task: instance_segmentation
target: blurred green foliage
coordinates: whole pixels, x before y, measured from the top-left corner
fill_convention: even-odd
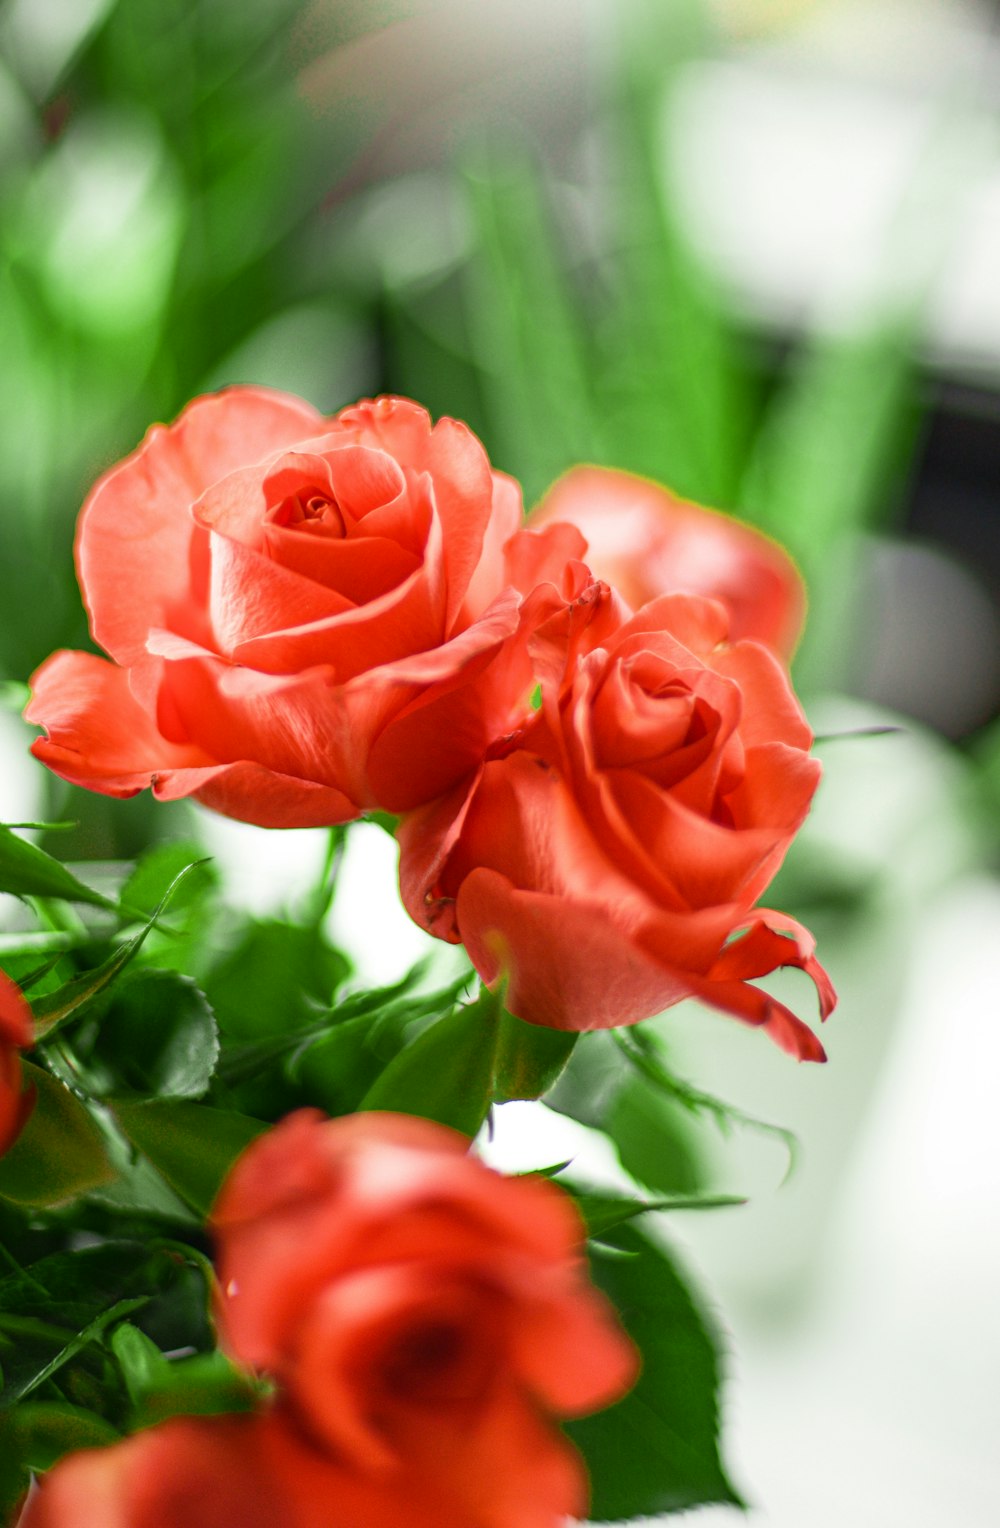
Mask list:
[[[4,571],[5,620],[0,631],[0,660],[10,677],[24,678],[56,645],[81,645],[86,635],[71,572],[72,526],[80,501],[96,475],[135,445],[151,422],[170,419],[198,392],[228,381],[263,380],[308,391],[316,403],[332,409],[366,384],[364,316],[349,295],[331,284],[313,252],[329,221],[323,202],[364,141],[367,124],[310,109],[296,83],[305,45],[296,30],[299,0],[162,0],[86,0],[69,7],[54,0],[9,0],[0,13],[0,304],[5,349],[0,381],[0,563]]]
[[[594,106],[603,166],[599,184],[572,187],[523,131],[478,145],[474,110],[464,128],[463,167],[365,188],[361,153],[374,142],[390,106],[375,86],[345,101],[303,89],[302,72],[336,44],[390,23],[400,7],[194,0],[89,0],[69,9],[54,0],[10,0],[0,13],[0,294],[5,360],[0,377],[0,556],[8,617],[0,631],[0,659],[10,678],[23,679],[54,647],[85,642],[83,617],[70,572],[73,517],[94,476],[136,444],[151,421],[171,419],[196,392],[237,379],[290,387],[330,410],[371,389],[401,390],[478,427],[497,463],[522,478],[529,503],[570,463],[588,459],[646,473],[697,499],[745,512],[789,544],[811,577],[817,607],[832,544],[885,512],[912,418],[912,314],[878,313],[843,340],[805,339],[777,387],[692,252],[666,173],[671,84],[712,41],[703,4],[628,0],[615,10],[615,48],[594,57]],[[580,190],[592,204],[587,228],[580,223]],[[138,840],[150,830],[136,808]]]

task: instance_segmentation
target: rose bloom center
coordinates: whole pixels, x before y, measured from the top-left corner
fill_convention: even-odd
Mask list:
[[[463,1324],[442,1318],[431,1318],[408,1327],[396,1335],[380,1356],[376,1365],[379,1382],[385,1393],[395,1399],[423,1403],[469,1402],[482,1395],[495,1371],[497,1358],[493,1344]]]
[[[343,539],[347,534],[347,523],[340,505],[326,492],[320,489],[313,489],[287,497],[274,511],[272,517],[274,524],[288,528],[315,531]]]

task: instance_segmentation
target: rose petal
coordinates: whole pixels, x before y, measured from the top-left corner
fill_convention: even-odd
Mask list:
[[[412,655],[437,648],[441,643],[444,595],[440,525],[432,520],[425,565],[414,571],[402,584],[366,604],[324,619],[295,627],[282,626],[241,643],[232,654],[238,662],[266,672],[290,673],[317,664],[330,664],[341,684],[354,676]]]
[[[198,745],[170,743],[159,731],[151,715],[138,704],[130,689],[128,673],[114,664],[88,653],[58,651],[31,676],[33,696],[24,714],[28,721],[45,728],[46,736],[33,741],[31,752],[65,780],[114,796],[131,796],[149,785],[159,771],[201,766],[214,761]]]
[[[782,665],[766,648],[751,642],[741,642],[714,655],[711,661],[716,672],[731,678],[738,684],[743,696],[742,735],[747,746],[779,742],[807,751],[812,745],[813,735]]]
[[[34,1102],[34,1090],[23,1088],[21,1067],[17,1049],[32,1044],[34,1027],[32,1012],[20,989],[4,972],[0,971],[0,1156],[13,1144],[30,1115]]]
[[[178,725],[215,765],[251,762],[265,771],[347,793],[354,770],[347,772],[353,741],[339,691],[330,672],[321,668],[276,676],[229,664],[223,660],[206,657],[172,661],[163,666],[162,695]]]
[[[492,477],[492,511],[487,527],[478,564],[471,578],[457,623],[460,627],[466,625],[489,606],[507,583],[514,583],[520,592],[528,593],[538,579],[533,580],[527,587],[506,575],[504,547],[518,531],[522,523],[523,509],[520,486],[515,479],[494,470]]]
[[[615,633],[614,649],[621,658],[647,647],[651,638],[660,650],[683,664],[685,651],[704,662],[713,657],[712,667],[718,668],[713,658],[730,636],[730,613],[723,602],[703,596],[676,594],[658,595],[641,607]]]
[[[161,800],[172,800],[192,795],[204,805],[227,816],[262,827],[279,828],[324,827],[355,820],[362,809],[340,790],[275,772],[251,761],[245,760],[200,771],[172,771],[159,776],[154,783],[154,795]]]
[[[5,972],[0,971],[0,1043],[6,1042],[9,1046],[26,1047],[32,1043],[34,1031],[32,1011],[20,988]]]
[[[679,498],[650,480],[612,469],[586,466],[572,469],[555,483],[529,517],[530,526],[564,519],[578,525],[590,544],[589,560],[596,575],[616,585],[631,605],[639,607],[662,592],[680,591],[723,599],[731,613],[733,639],[755,638],[788,657],[795,645],[804,616],[805,600],[801,578],[786,552],[776,543],[737,519]]]
[[[826,1054],[819,1040],[807,1026],[781,1002],[745,981],[791,965],[802,969],[816,984],[822,1020],[829,1015],[836,1003],[836,995],[828,975],[813,956],[814,941],[805,929],[786,916],[763,909],[757,910],[747,932],[727,944],[709,974],[709,979],[698,986],[698,995],[713,1006],[766,1031],[779,1046],[800,1060],[825,1061]]]
[[[364,535],[355,539],[338,540],[307,535],[303,532],[272,524],[266,528],[265,547],[273,560],[297,574],[340,594],[352,604],[359,605],[375,600],[396,588],[420,568],[421,562],[417,555],[383,536]]]
[[[208,487],[235,469],[315,432],[320,416],[299,398],[259,388],[233,388],[195,400],[170,427],[154,426],[136,451],[99,480],[83,507],[77,538],[78,570],[95,640],[124,666],[142,655],[149,624],[168,625],[200,640],[204,632],[203,613],[191,599],[191,543],[196,527],[188,510]]]
[[[497,1386],[490,1404],[456,1426],[441,1427],[433,1410],[412,1408],[408,1416],[408,1456],[416,1464],[396,1477],[398,1513],[392,1528],[413,1523],[409,1501],[435,1508],[437,1528],[564,1528],[567,1518],[584,1518],[588,1497],[586,1473],[581,1458],[565,1437],[541,1417],[513,1383],[505,1388]]]
[[[378,445],[400,460],[405,460],[414,472],[428,474],[433,483],[434,502],[443,530],[443,555],[446,578],[446,631],[452,632],[481,556],[493,498],[492,474],[484,449],[466,425],[448,417],[442,418],[432,428],[426,411],[406,399],[385,397],[353,406],[337,415],[337,424],[354,432],[361,443]]]
[[[609,918],[607,904],[586,905],[538,892],[517,890],[506,877],[484,867],[467,874],[459,889],[456,906],[457,925],[470,958],[487,986],[507,978],[506,1005],[511,1013],[531,1023],[574,1032],[608,1028],[645,1019],[692,994],[689,978],[651,958]]]
[[[622,845],[634,872],[652,890],[657,883],[658,899],[665,904],[696,909],[732,903],[750,907],[758,894],[757,886],[762,866],[770,868],[775,855],[787,849],[787,834],[779,828],[763,826],[741,830],[715,823],[635,773],[619,771],[607,782],[616,810],[612,818],[605,795],[606,843],[613,837]]]
[[[284,567],[243,544],[212,532],[209,536],[211,563],[210,607],[212,627],[219,651],[224,654],[241,653],[256,639],[326,621],[355,608],[349,598]],[[289,672],[299,667],[292,643],[286,645],[291,667],[268,671]]]
[[[373,795],[388,811],[405,812],[441,795],[456,779],[476,769],[488,749],[523,720],[533,683],[526,642],[517,629],[517,613],[509,590],[486,616],[433,655],[434,667],[447,660],[451,673],[434,684],[426,677],[420,682],[402,679],[416,665],[405,660],[380,677],[381,685],[396,684],[399,701],[386,725],[374,738],[368,760],[368,778]],[[421,668],[425,677],[433,671],[430,662]],[[446,749],[439,746],[442,738],[448,739]]]
[[[478,773],[436,800],[405,815],[397,829],[396,836],[400,845],[399,886],[401,899],[408,913],[418,925],[436,937],[453,942],[461,942],[455,919],[455,897],[437,893],[446,866],[464,828],[465,819],[476,793],[480,777]]]
[[[630,1344],[623,1343],[621,1329],[612,1306],[590,1288],[570,1292],[563,1282],[547,1300],[539,1290],[534,1301],[526,1302],[516,1325],[517,1374],[553,1414],[568,1418],[601,1409],[621,1397],[634,1384],[639,1368],[639,1356]]]

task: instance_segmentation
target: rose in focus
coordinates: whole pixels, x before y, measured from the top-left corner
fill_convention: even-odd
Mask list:
[[[300,399],[250,386],[199,398],[168,428],[154,427],[138,450],[99,480],[82,510],[76,544],[78,573],[95,640],[111,658],[59,651],[36,672],[27,718],[45,729],[34,754],[65,779],[111,795],[128,796],[150,785],[161,800],[191,795],[229,815],[267,826],[303,826],[348,821],[368,807],[402,811],[436,796],[479,760],[490,741],[516,723],[531,687],[524,651],[526,594],[583,548],[577,532],[520,533],[521,495],[513,480],[492,471],[483,448],[465,425],[446,418],[433,425],[424,410],[404,399],[380,397],[326,419]]]
[[[731,641],[751,638],[764,642],[786,659],[791,655],[800,633],[805,611],[805,595],[801,577],[785,551],[765,535],[728,515],[682,500],[665,487],[631,473],[595,466],[578,466],[559,479],[532,512],[527,523],[537,528],[556,522],[570,522],[582,532],[588,543],[587,561],[595,575],[613,585],[634,609],[668,592],[696,594],[720,599],[729,609]]]
[[[32,1044],[33,1024],[31,1011],[19,988],[4,972],[0,970],[0,1156],[13,1144],[27,1120],[33,1104],[33,1091],[22,1090],[21,1069],[18,1050]]]
[[[594,584],[574,607],[554,616],[532,639],[543,704],[532,722],[450,794],[405,819],[400,828],[402,896],[412,917],[437,936],[463,943],[486,984],[506,978],[509,1011],[530,1022],[572,1031],[634,1023],[692,996],[767,1031],[782,1047],[802,1059],[823,1060],[824,1051],[812,1031],[785,1006],[751,983],[780,966],[799,966],[814,978],[824,1018],[836,1000],[806,930],[779,913],[756,907],[808,810],[821,770],[809,752],[812,738],[780,662],[759,642],[727,642],[727,611],[718,601],[682,596],[659,598],[631,616],[604,585]]]

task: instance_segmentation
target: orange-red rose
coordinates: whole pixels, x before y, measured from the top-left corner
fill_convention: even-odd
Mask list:
[[[438,802],[412,814],[400,827],[402,892],[409,912],[431,932],[465,945],[484,982],[508,978],[507,1006],[525,1020],[571,1031],[631,1024],[692,995],[763,1029],[801,1059],[823,1060],[823,1049],[809,1028],[750,981],[784,965],[803,967],[817,982],[824,1017],[835,999],[806,931],[783,915],[756,907],[807,811],[821,771],[809,752],[812,737],[779,661],[759,642],[726,643],[727,611],[716,601],[687,596],[661,597],[630,617],[599,583],[574,608],[552,619],[533,640],[544,705],[520,737],[497,749],[472,779]]]
[[[653,481],[614,469],[580,465],[558,479],[529,517],[529,524],[538,528],[554,521],[569,522],[580,528],[588,543],[587,560],[595,575],[614,585],[634,609],[665,593],[692,593],[721,599],[729,608],[731,640],[751,638],[763,641],[785,657],[790,656],[801,630],[805,607],[803,583],[793,563],[777,543],[730,516],[683,500]]]
[[[81,652],[58,652],[37,671],[27,716],[46,730],[33,752],[67,780],[113,795],[128,796],[149,785],[162,800],[192,795],[222,812],[263,825],[292,826],[347,821],[369,806],[397,812],[432,798],[475,764],[491,740],[515,724],[530,678],[523,655],[524,594],[583,547],[575,531],[519,535],[520,492],[513,480],[492,471],[480,442],[457,420],[432,421],[418,405],[396,397],[361,403],[327,420],[299,399],[259,388],[237,388],[195,400],[170,428],[155,427],[135,453],[100,479],[83,508],[77,538],[78,571],[95,639],[112,661]]]
[[[31,1011],[19,988],[4,972],[0,970],[0,1155],[13,1144],[30,1113],[33,1102],[33,1091],[22,1091],[21,1068],[17,1050],[30,1044],[33,1036],[33,1024]]]
[[[340,1515],[329,1463],[310,1449],[276,1413],[206,1418],[177,1418],[116,1445],[73,1453],[43,1477],[20,1519],[19,1528],[354,1528],[362,1522]]]
[[[634,1379],[635,1357],[606,1303],[586,1281],[581,1221],[566,1195],[545,1180],[503,1179],[469,1155],[466,1139],[440,1126],[404,1116],[370,1114],[329,1121],[306,1110],[285,1121],[244,1154],[220,1196],[213,1214],[222,1300],[219,1314],[222,1339],[239,1360],[274,1375],[302,1431],[366,1489],[372,1503],[366,1526],[418,1523],[439,1528],[556,1528],[566,1515],[585,1515],[586,1487],[582,1464],[552,1419],[581,1415],[617,1399]]]
[[[561,1528],[567,1517],[586,1514],[586,1471],[555,1420],[590,1412],[619,1398],[635,1377],[636,1355],[607,1304],[585,1279],[584,1228],[568,1196],[546,1180],[502,1178],[469,1155],[466,1138],[422,1119],[375,1113],[330,1120],[309,1109],[287,1119],[248,1149],[224,1186],[212,1214],[218,1249],[220,1336],[232,1355],[274,1377],[276,1397],[252,1415],[174,1420],[116,1446],[72,1455],[44,1477],[20,1528],[358,1528]]]

